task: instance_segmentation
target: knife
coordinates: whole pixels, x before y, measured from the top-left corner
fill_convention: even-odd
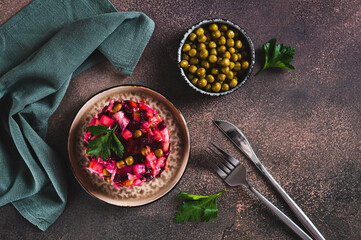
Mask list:
[[[243,133],[234,125],[226,121],[220,120],[213,120],[214,124],[232,141],[232,143],[248,157],[271,183],[274,188],[278,191],[281,196],[289,206],[303,225],[311,234],[315,239],[320,240],[326,240],[306,215],[292,199],[277,182],[265,168],[260,161],[254,152],[250,144]]]

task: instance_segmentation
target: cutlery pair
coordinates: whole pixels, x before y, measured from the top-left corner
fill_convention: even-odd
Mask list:
[[[220,160],[211,163],[217,174],[230,186],[237,186],[242,185],[257,196],[260,200],[302,239],[312,239],[290,219],[282,212],[264,197],[247,182],[246,173],[246,169],[239,161],[228,154],[216,145],[212,144],[208,149],[218,156]],[[262,164],[254,152],[248,141],[242,132],[235,126],[227,121],[215,120],[214,123],[232,142],[239,149],[250,159],[269,181],[289,206],[299,220],[315,239],[319,240],[323,240],[325,239],[305,214],[292,199],[269,173]]]

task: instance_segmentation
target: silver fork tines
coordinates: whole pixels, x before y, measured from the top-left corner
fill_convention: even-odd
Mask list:
[[[311,239],[303,230],[290,219],[281,211],[276,207],[262,195],[253,187],[248,183],[247,178],[247,171],[245,167],[236,159],[227,153],[215,144],[210,143],[205,151],[215,159],[213,161],[207,157],[207,160],[216,172],[228,185],[233,186],[237,186],[242,185],[246,187],[250,191],[256,195],[265,205],[299,236],[303,239]]]

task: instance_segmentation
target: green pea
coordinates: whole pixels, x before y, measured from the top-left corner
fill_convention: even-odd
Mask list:
[[[218,74],[217,79],[221,82],[225,81],[226,77],[226,75],[222,73],[223,74]]]
[[[228,30],[228,29],[227,25],[221,25],[220,30],[224,32]]]
[[[230,39],[227,39],[226,44],[228,47],[233,47],[234,45],[234,40],[232,38],[228,38]]]
[[[200,28],[197,29],[196,32],[197,35],[200,36],[204,34],[204,29],[200,27]]]
[[[223,58],[231,58],[231,55],[229,51],[227,51],[223,53]]]
[[[230,71],[226,74],[226,78],[230,80],[232,80],[234,76],[234,73],[231,71]]]
[[[218,25],[214,23],[210,25],[209,26],[209,30],[214,32],[215,31],[219,30],[218,29]]]
[[[201,64],[204,68],[209,69],[210,67],[210,63],[208,61],[204,60],[201,62]]]
[[[226,34],[227,37],[231,39],[235,37],[235,34],[233,30],[228,30]]]
[[[198,36],[198,42],[203,43],[207,41],[207,37],[204,35],[200,35],[202,36]]]
[[[243,61],[241,65],[242,65],[242,69],[248,69],[249,65],[249,62],[247,61]]]
[[[194,41],[197,37],[198,36],[194,33],[190,33],[189,38],[190,41]]]
[[[215,80],[213,75],[209,74],[207,77],[208,84],[209,83],[213,83]]]
[[[217,47],[217,45],[214,41],[210,41],[208,45],[208,47],[213,49]]]
[[[189,66],[189,62],[186,60],[182,60],[180,63],[181,67],[184,68],[190,67]]]
[[[218,29],[217,31],[213,31],[211,34],[211,35],[213,39],[217,39],[221,37],[221,33]]]
[[[217,50],[218,50],[219,53],[224,53],[226,50],[226,46],[222,45],[223,46],[219,46]]]
[[[218,68],[212,68],[211,70],[211,74],[216,75],[218,75],[219,72]]]
[[[197,65],[199,63],[199,59],[194,57],[193,56],[190,60],[190,64],[193,65]]]
[[[213,63],[217,62],[217,56],[215,55],[210,55],[208,59],[209,61],[209,62]]]
[[[228,91],[229,89],[229,85],[227,83],[223,83],[221,89],[223,91]]]
[[[217,51],[215,48],[213,49],[210,50],[210,55],[217,55]]]
[[[211,84],[207,84],[205,88],[206,91],[211,91]]]
[[[197,75],[200,76],[205,75],[206,71],[205,68],[199,68],[197,71]]]
[[[222,73],[227,74],[229,73],[230,69],[229,67],[224,67],[221,69]]]
[[[190,49],[188,53],[190,57],[192,57],[196,56],[197,52],[197,50],[192,48],[193,49]]]
[[[195,85],[197,85],[199,79],[198,78],[194,78],[190,81]]]
[[[238,82],[236,79],[232,79],[229,84],[230,87],[233,88],[237,86]]]
[[[207,80],[203,78],[198,81],[198,85],[201,89],[202,88],[206,87],[207,83]]]
[[[223,36],[219,38],[218,43],[220,45],[225,45],[226,43],[226,38]]]
[[[206,45],[204,43],[200,43],[198,46],[198,48],[197,48],[199,51],[203,49],[206,49]]]
[[[185,43],[182,49],[184,52],[187,52],[191,50],[191,46],[190,45],[186,43],[186,45]]]
[[[190,58],[188,54],[187,55],[186,53],[182,54],[182,58],[181,56],[182,60],[187,60],[187,62]]]
[[[241,63],[240,62],[236,62],[234,68],[235,71],[240,71],[241,69]]]
[[[209,54],[207,50],[206,49],[202,49],[200,53],[200,58],[205,59],[207,58]]]
[[[197,71],[197,67],[195,65],[191,65],[188,69],[189,72],[191,73],[195,73]]]
[[[216,82],[212,84],[212,91],[215,92],[219,92],[221,89],[221,84],[218,82]]]
[[[229,66],[230,62],[229,58],[223,58],[221,62],[221,64],[224,68],[225,67]]]
[[[238,39],[235,43],[235,48],[239,49],[242,48],[243,45],[241,41],[239,40]]]

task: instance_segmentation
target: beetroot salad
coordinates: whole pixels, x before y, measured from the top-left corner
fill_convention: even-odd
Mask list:
[[[122,101],[111,99],[108,105],[103,108],[100,112],[96,114],[89,124],[86,134],[84,136],[85,150],[89,165],[88,169],[93,173],[97,174],[107,182],[116,187],[125,186],[130,187],[134,185],[142,185],[145,181],[149,181],[158,176],[165,170],[168,170],[168,157],[170,153],[170,148],[169,131],[164,121],[155,110],[145,104],[144,99],[140,102],[126,100]]]

